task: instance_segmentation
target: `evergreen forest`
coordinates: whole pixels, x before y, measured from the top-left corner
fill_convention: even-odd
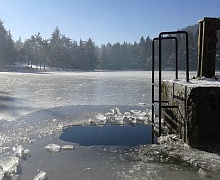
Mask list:
[[[152,48],[152,40],[149,36],[145,37],[142,36],[137,42],[131,43],[130,42],[118,43],[119,42],[113,44],[109,43],[105,45],[97,46],[91,38],[85,41],[81,40],[78,42],[61,33],[57,26],[51,34],[50,39],[42,39],[40,32],[33,35],[22,43],[21,39],[14,41],[11,32],[5,29],[3,21],[0,20],[0,70],[4,70],[15,66],[16,63],[21,63],[25,64],[29,67],[35,66],[40,69],[45,69],[47,66],[58,69],[81,70],[96,70],[94,69],[103,70],[151,70]],[[162,40],[162,67],[166,70],[173,70],[175,66],[175,40]],[[198,34],[197,30],[193,32],[188,30],[189,38],[189,48],[190,70],[196,70],[197,58],[197,48]],[[178,48],[179,70],[185,70],[185,39],[184,35],[176,35],[178,42]],[[220,57],[220,51],[217,51],[217,68],[220,69]],[[157,62],[158,56],[158,43],[155,43],[155,59]],[[220,32],[218,32],[218,39],[220,39]],[[217,44],[218,50],[219,48],[219,44]]]

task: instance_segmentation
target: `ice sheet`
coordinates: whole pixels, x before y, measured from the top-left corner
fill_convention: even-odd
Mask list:
[[[0,150],[0,164],[4,170],[8,170],[11,177],[25,179],[33,179],[39,172],[38,168],[47,173],[48,178],[55,179],[111,179],[190,179],[190,176],[197,180],[202,175],[202,179],[216,178],[220,178],[218,173],[220,165],[219,153],[214,151],[212,153],[193,149],[183,144],[174,137],[164,137],[161,144],[142,146],[135,149],[124,149],[120,147],[80,147],[74,144],[68,144],[58,139],[63,128],[74,125],[88,125],[92,122],[100,124],[107,123],[129,124],[147,122],[151,115],[149,108],[151,105],[151,72],[140,71],[136,72],[85,72],[67,73],[47,72],[43,74],[34,73],[12,73],[0,72],[0,100],[1,104],[0,115],[0,144],[2,147]],[[57,153],[49,153],[43,149],[50,144],[54,144],[61,147],[62,150]],[[164,72],[164,79],[172,79],[170,72]],[[16,154],[12,148],[16,146]],[[22,144],[23,148],[18,148]],[[74,151],[71,150],[74,146]],[[69,151],[63,149],[70,149]]]

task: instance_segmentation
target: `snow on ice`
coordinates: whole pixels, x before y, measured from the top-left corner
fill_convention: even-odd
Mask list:
[[[190,79],[190,81],[189,82],[185,82],[187,81],[183,79],[179,80],[174,79],[170,80],[167,81],[170,82],[180,84],[186,85],[190,87],[207,87],[205,86],[212,87],[219,87],[220,85],[220,76],[218,75],[215,76],[211,78],[208,78],[202,77]],[[163,80],[166,81],[168,80]]]

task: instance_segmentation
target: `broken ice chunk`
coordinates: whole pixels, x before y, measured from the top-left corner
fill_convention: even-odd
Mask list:
[[[29,149],[24,149],[23,152],[24,155],[29,155]]]
[[[45,180],[46,178],[46,172],[42,171],[41,170],[33,180]]]
[[[16,156],[18,157],[22,157],[23,153],[22,152],[24,148],[22,147],[24,146],[18,145],[17,147],[13,147],[13,151],[14,151]]]
[[[45,146],[45,150],[51,152],[58,152],[62,149],[61,148],[59,145],[55,144],[47,144],[49,145]]]
[[[73,145],[65,145],[60,147],[62,148],[60,149],[65,150],[73,150],[74,149]]]
[[[130,110],[131,113],[136,115],[140,115],[141,113],[141,111],[137,110]]]
[[[115,109],[111,109],[113,115],[114,113],[115,115]]]
[[[136,117],[136,124],[142,125],[146,124],[146,119],[142,117],[138,117],[137,119]]]
[[[121,115],[120,109],[117,107],[115,109],[111,109],[112,113],[110,113],[108,114],[115,115]]]
[[[27,137],[22,137],[24,138],[20,138],[24,141],[22,142],[30,143],[30,144],[36,141],[36,139],[31,140],[31,139]]]
[[[201,167],[198,172],[201,177],[206,176],[206,173]]]
[[[0,166],[0,180],[2,180],[4,176],[4,171],[2,166]]]
[[[17,169],[19,162],[19,158],[15,156],[4,156],[6,157],[2,157],[0,160],[0,165],[3,169],[4,173],[10,174],[17,173]]]
[[[6,152],[11,150],[11,148],[9,147],[1,147],[0,150],[0,152]]]
[[[115,124],[123,125],[124,123],[123,118],[124,120],[124,116],[117,116],[115,119]]]
[[[131,125],[136,124],[136,119],[132,117],[128,118],[124,117],[123,122],[125,123],[123,124]]]
[[[96,117],[98,120],[98,122],[96,123],[101,124],[105,124],[106,122],[106,117],[101,113],[99,113]]]
[[[18,174],[10,174],[10,180],[20,180],[20,178]]]
[[[90,168],[87,168],[83,169],[83,171],[87,171],[92,169]]]
[[[131,118],[131,113],[129,112],[125,112],[124,115],[126,118]]]
[[[121,115],[121,113],[118,107],[116,107],[115,110],[115,114],[117,115]]]
[[[25,148],[21,145],[16,146],[18,147],[13,147],[13,151],[14,151],[16,156],[20,158],[24,157],[22,156],[24,155],[28,155],[29,154],[29,150],[27,149],[23,149]]]
[[[115,120],[115,117],[112,115],[108,115],[106,118],[106,123],[109,124],[114,124]]]
[[[106,118],[102,113],[100,113],[95,117],[99,120],[100,120],[104,121]]]

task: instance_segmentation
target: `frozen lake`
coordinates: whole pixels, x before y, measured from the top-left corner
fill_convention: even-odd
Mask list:
[[[0,72],[0,137],[1,149],[0,164],[5,172],[5,179],[19,179],[26,180],[33,179],[41,171],[46,172],[47,179],[57,180],[60,179],[89,179],[93,180],[104,179],[219,179],[220,159],[218,153],[209,153],[193,149],[175,139],[175,137],[165,137],[160,144],[151,144],[148,140],[145,145],[114,144],[115,140],[110,144],[99,144],[103,139],[103,135],[107,138],[118,139],[127,137],[126,142],[141,134],[142,128],[146,128],[146,139],[152,139],[149,125],[142,125],[135,127],[128,125],[126,127],[136,129],[136,132],[130,129],[117,129],[125,127],[113,125],[115,134],[109,134],[114,130],[104,129],[99,129],[107,127],[99,127],[94,131],[87,130],[89,124],[97,122],[97,119],[102,121],[106,113],[108,114],[117,107],[122,115],[131,116],[126,113],[131,111],[141,113],[151,108],[151,72],[141,71],[119,71],[115,72],[53,72],[31,73],[14,73]],[[137,127],[141,127],[138,135],[134,134],[131,136],[119,134],[120,130],[125,132],[132,131],[131,135],[138,132]],[[89,144],[95,138],[94,133],[102,139],[97,143]],[[173,79],[174,75],[170,72],[165,72],[164,77]],[[83,130],[75,129],[79,124],[85,127]],[[87,139],[87,143],[83,144],[81,138]],[[0,180],[2,171],[0,167]],[[87,133],[87,138],[82,136]],[[16,170],[11,167],[16,165]],[[79,130],[79,134],[73,134]],[[106,136],[105,132],[110,135]],[[184,76],[184,72],[180,75]]]

